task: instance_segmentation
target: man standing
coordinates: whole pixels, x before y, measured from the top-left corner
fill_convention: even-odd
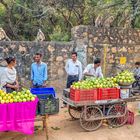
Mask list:
[[[140,62],[136,62],[135,65],[135,69],[133,71],[135,79],[136,78],[140,78]]]
[[[66,63],[65,69],[68,76],[67,79],[67,83],[66,88],[70,88],[70,87],[74,81],[75,82],[76,82],[82,79],[82,66],[81,62],[77,60],[77,52],[72,52],[71,56],[71,60],[70,58]]]
[[[102,70],[100,64],[101,66],[101,60],[98,58],[97,57],[94,61],[94,64],[88,64],[83,73],[85,77],[86,76],[92,76],[96,78],[103,78]]]
[[[36,53],[34,57],[34,61],[36,62],[32,63],[31,68],[31,81],[32,87],[38,88],[41,87],[46,87],[47,73],[47,64],[46,64],[40,60],[42,60],[42,54],[38,53]]]

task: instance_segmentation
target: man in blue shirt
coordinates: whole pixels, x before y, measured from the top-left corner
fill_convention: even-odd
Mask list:
[[[35,62],[33,64],[32,62],[31,69],[31,81],[32,87],[38,88],[41,87],[46,87],[47,73],[47,64],[41,61],[42,57],[42,54],[38,53],[36,53],[34,57]]]

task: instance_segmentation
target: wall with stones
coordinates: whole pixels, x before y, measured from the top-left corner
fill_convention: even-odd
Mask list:
[[[57,90],[62,91],[66,84],[66,74],[64,69],[65,63],[65,62],[69,57],[70,54],[73,49],[73,43],[69,43],[49,42],[28,42],[10,41],[12,42],[4,41],[0,41],[0,51],[1,65],[5,65],[6,63],[2,60],[7,56],[12,55],[16,56],[17,60],[17,67],[18,75],[19,79],[22,84],[22,85],[29,86],[30,72],[30,67],[33,61],[33,55],[37,52],[41,52],[43,55],[43,60],[48,66],[48,83],[50,86],[54,86]]]
[[[41,52],[43,55],[43,61],[48,64],[48,86],[54,86],[57,91],[62,92],[62,91],[66,84],[66,74],[64,68],[66,60],[70,57],[70,53],[75,49],[78,53],[78,58],[82,63],[84,68],[88,63],[92,63],[95,57],[100,57],[102,60],[102,65],[103,71],[106,76],[110,76],[115,74],[120,69],[116,68],[119,66],[120,58],[122,56],[127,58],[127,62],[125,67],[129,69],[133,69],[135,61],[140,61],[140,31],[138,30],[129,29],[111,28],[98,28],[87,26],[80,25],[73,28],[71,34],[72,32],[72,41],[65,43],[56,42],[36,41],[12,41],[7,37],[5,32],[0,28],[0,66],[4,66],[7,64],[3,60],[6,56],[15,55],[17,59],[17,68],[19,80],[22,85],[29,87],[30,71],[30,67],[33,61],[33,55],[37,52]],[[3,69],[3,67],[0,67],[0,73]]]
[[[72,38],[75,42],[77,50],[80,50],[82,47],[82,53],[84,57],[85,55],[86,60],[82,59],[81,60],[86,66],[86,63],[92,63],[95,57],[100,57],[102,60],[102,68],[105,75],[108,76],[115,75],[120,69],[116,67],[120,66],[123,68],[132,69],[134,68],[134,64],[136,61],[140,61],[140,30],[129,29],[115,28],[96,28],[96,27],[80,25],[81,26],[77,26],[72,29]],[[126,57],[127,61],[125,66],[120,65],[120,57]]]

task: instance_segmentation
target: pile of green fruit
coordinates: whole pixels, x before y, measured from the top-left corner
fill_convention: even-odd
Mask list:
[[[1,90],[0,91],[0,102],[1,104],[8,103],[25,102],[30,101],[34,101],[36,97],[36,95],[31,94],[30,90],[26,89],[22,89],[22,91],[18,92],[14,91],[11,93],[7,93]]]
[[[98,78],[94,79],[96,78],[90,79],[88,79],[86,80],[73,83],[71,87],[74,89],[87,89],[102,88],[111,88],[118,87],[118,84],[117,84],[115,79],[112,77],[110,78]]]
[[[133,73],[128,71],[129,70],[126,70],[118,74],[115,78],[117,83],[121,85],[124,85],[122,84],[126,85],[125,84],[130,85],[135,81]]]
[[[134,77],[133,73],[128,71],[129,70],[126,70],[118,74],[116,75],[118,76],[107,78],[96,78],[92,77],[88,78],[85,80],[76,82],[72,84],[71,88],[76,89],[87,89],[102,88],[114,88],[119,86],[120,85],[131,85],[134,81],[135,80]]]

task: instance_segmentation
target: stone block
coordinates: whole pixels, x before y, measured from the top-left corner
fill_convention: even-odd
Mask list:
[[[125,47],[123,47],[122,50],[122,52],[127,52],[127,48]]]
[[[56,59],[56,61],[60,61],[59,62],[63,61],[63,57],[61,56],[57,56]]]
[[[19,52],[26,52],[26,48],[20,45],[19,46]]]
[[[11,49],[15,49],[16,47],[16,45],[12,45],[14,44],[10,45],[10,47]]]
[[[129,54],[133,54],[134,52],[134,50],[130,48],[128,48],[128,52]]]
[[[58,75],[59,77],[63,77],[64,75],[64,70],[62,69],[58,69]]]
[[[115,60],[111,58],[110,60],[109,58],[109,63],[111,63],[111,64],[115,62]]]
[[[90,39],[94,37],[92,34],[89,34],[89,37]]]
[[[49,45],[48,47],[48,51],[51,52],[55,51],[55,48],[53,46]]]
[[[88,53],[92,53],[93,52],[93,48],[88,48]]]
[[[83,34],[84,37],[87,37],[88,35],[87,31],[86,33],[85,31]]]
[[[65,52],[69,51],[68,50],[64,48],[60,51]]]
[[[112,47],[111,49],[112,53],[116,53],[117,52],[117,48],[116,47]]]
[[[94,37],[93,42],[97,42],[98,38],[99,37]]]
[[[8,53],[9,51],[9,49],[8,48],[4,48],[3,51],[4,53]]]
[[[94,47],[94,52],[98,52],[98,49]]]

